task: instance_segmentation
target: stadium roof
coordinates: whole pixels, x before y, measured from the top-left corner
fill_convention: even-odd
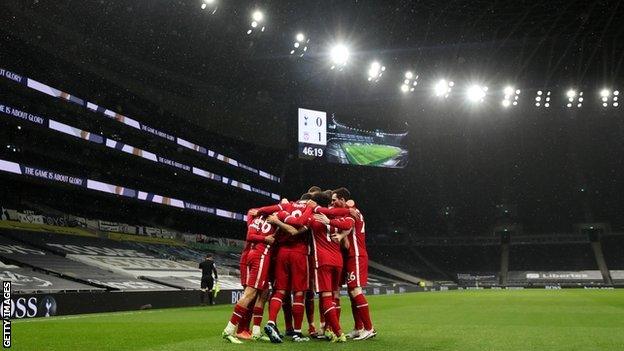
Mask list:
[[[457,80],[477,77],[484,80],[520,82],[527,88],[536,88],[612,82],[623,75],[624,43],[622,39],[624,6],[616,1],[525,1],[503,2],[481,1],[267,1],[251,3],[246,1],[217,1],[218,9],[214,13],[200,9],[202,0],[157,2],[149,1],[52,2],[7,0],[0,3],[3,36],[23,43],[109,79],[120,81],[128,90],[155,101],[181,118],[228,135],[282,147],[288,147],[288,121],[297,105],[316,106],[346,110],[354,104],[375,104],[407,116],[415,113],[402,105],[396,88],[403,70],[412,68],[431,77],[452,75]],[[338,74],[327,69],[326,58],[331,41],[346,40],[353,52],[353,61],[345,72]],[[372,59],[380,59],[389,69],[374,90],[365,83],[366,67]],[[295,35],[301,31],[310,39],[308,55],[297,62],[288,53]],[[253,37],[245,35],[254,9],[263,9],[267,30]],[[268,122],[274,127],[260,135],[252,132]],[[231,129],[231,122],[237,122],[242,128]]]

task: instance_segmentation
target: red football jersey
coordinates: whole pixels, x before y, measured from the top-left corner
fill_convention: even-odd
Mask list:
[[[304,201],[296,204],[289,208],[292,212],[283,211],[278,213],[278,218],[285,223],[293,226],[297,228],[300,228],[306,224],[312,213],[312,208],[307,206]],[[285,233],[280,237],[280,250],[290,250],[304,254],[308,254],[309,250],[308,243],[308,234],[304,233],[293,236]],[[300,207],[303,203],[303,208]]]
[[[249,236],[250,227],[254,221],[255,218],[251,216],[247,216],[247,232],[245,240],[246,240],[246,243],[241,254],[242,257],[246,256],[246,255],[251,248],[252,245],[252,241],[251,243],[248,238]]]
[[[281,203],[274,205],[262,207],[257,209],[259,215],[269,215],[281,211],[285,211],[290,214],[297,213],[296,211],[299,210],[299,216],[304,211],[307,205],[307,200],[299,200],[294,202],[290,202],[283,204]]]
[[[354,207],[357,214],[355,218],[355,224],[353,229],[348,236],[350,244],[349,251],[349,257],[363,256],[367,256],[367,251],[365,239],[365,223],[364,218],[362,214],[358,209]]]
[[[283,211],[285,211],[297,217],[302,215],[305,210],[307,206],[307,200],[298,200],[298,201],[286,203],[287,204],[279,204],[278,207]]]
[[[356,208],[352,207],[356,212],[354,230],[349,233],[348,237],[350,245],[348,253],[349,257],[363,256],[367,256],[367,252],[365,240],[365,225],[364,218],[360,211]],[[331,217],[339,217],[350,216],[349,208],[330,207],[330,208],[318,207],[314,209],[314,213],[321,213]]]
[[[272,224],[267,222],[265,216],[257,216],[251,223],[248,227],[247,238],[247,242],[251,244],[251,250],[257,250],[266,254],[270,252],[271,245],[266,243],[264,240],[265,237],[275,234],[279,228]]]
[[[330,220],[330,224],[326,225],[318,221],[313,218],[309,218],[308,225],[311,229],[312,233],[312,252],[314,259],[316,268],[323,265],[342,266],[343,262],[340,243],[334,242],[331,238],[331,234],[353,229],[355,222],[353,218],[349,217],[344,217],[342,218]]]

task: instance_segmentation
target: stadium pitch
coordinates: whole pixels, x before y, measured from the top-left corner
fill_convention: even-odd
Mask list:
[[[371,310],[378,336],[371,340],[338,344],[315,340],[305,343],[295,343],[287,341],[283,344],[248,342],[242,345],[229,344],[219,337],[233,309],[229,305],[71,316],[13,321],[13,350],[227,350],[316,350],[320,349],[359,350],[560,350],[624,350],[624,290],[485,290],[480,291],[454,291],[435,293],[418,293],[370,297]],[[341,321],[347,332],[352,326],[349,302],[343,299],[343,311]]]
[[[397,147],[386,145],[351,143],[344,142],[342,146],[350,163],[356,165],[369,165],[374,166],[379,165],[397,156],[401,151],[401,149]]]

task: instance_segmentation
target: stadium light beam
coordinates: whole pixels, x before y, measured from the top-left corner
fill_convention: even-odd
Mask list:
[[[512,96],[510,95],[514,94],[515,90],[513,87],[509,86],[507,86],[504,90],[504,94],[508,96]]]
[[[486,87],[475,84],[470,86],[467,91],[467,97],[469,101],[475,103],[479,103],[483,101],[486,95],[488,88]]]
[[[349,50],[344,44],[338,44],[331,48],[330,53],[330,57],[332,64],[331,70],[336,68],[341,69],[346,65],[348,61],[350,56]]]
[[[256,22],[262,22],[264,18],[264,16],[262,12],[259,10],[257,10],[253,12],[252,16],[252,20]]]
[[[217,10],[217,1],[215,0],[203,0],[201,5],[201,9],[204,10],[208,8],[209,7],[213,8],[211,14],[214,14]]]
[[[584,100],[582,91],[578,92],[574,89],[571,89],[566,92],[566,96],[568,97],[568,102],[566,105],[566,107],[570,108],[574,106],[578,107],[576,108],[581,108]]]
[[[434,86],[434,93],[436,97],[440,97],[447,98],[449,95],[455,82],[450,81],[445,80],[447,79],[440,79]]]
[[[302,57],[307,53],[308,45],[309,41],[310,43],[310,39],[306,37],[303,33],[300,32],[295,35],[295,40],[293,44],[293,49],[291,49],[290,54],[294,56]]]
[[[401,91],[404,93],[412,92],[415,91],[415,87],[418,85],[418,81],[419,75],[414,73],[411,71],[406,71],[404,75],[404,78],[401,87]]]
[[[263,12],[259,10],[255,10],[252,14],[251,16],[251,20],[250,27],[252,27],[247,30],[247,35],[250,35],[256,31],[259,30],[259,32],[264,32],[266,28],[266,26],[261,24],[264,22],[264,16]]]
[[[538,90],[535,99],[535,106],[537,107],[541,107],[543,103],[543,107],[548,108],[550,107],[551,95],[551,91],[549,91],[543,92],[542,90]]]
[[[612,91],[606,88],[601,90],[600,94],[602,103],[602,106],[606,108],[610,104],[614,107],[618,107],[619,105],[618,98],[619,100],[619,91],[617,90]]]
[[[377,82],[382,76],[385,71],[386,67],[379,63],[378,61],[375,61],[371,63],[371,64],[368,71],[368,81],[373,82]]]
[[[502,99],[502,104],[505,108],[518,105],[519,96],[521,92],[520,89],[516,89],[512,86],[508,86],[503,89],[504,97],[503,101]],[[539,101],[541,100],[541,96],[540,98],[535,100]]]

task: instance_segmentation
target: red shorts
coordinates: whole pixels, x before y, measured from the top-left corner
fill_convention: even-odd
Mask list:
[[[247,256],[248,252],[244,252],[241,256],[241,259],[239,264],[240,272],[240,281],[242,286],[245,287],[246,285],[246,281],[248,272],[247,265]]]
[[[308,255],[296,251],[286,250],[282,248],[278,252],[275,263],[275,283],[274,288],[278,290],[284,290],[296,292],[308,290],[309,277],[308,262]]]
[[[246,277],[246,286],[255,288],[259,290],[266,290],[269,286],[269,272],[271,264],[271,257],[267,254],[267,250],[260,252],[254,250],[249,252],[247,259],[247,264],[246,268],[247,272]]]
[[[317,293],[324,292],[335,291],[339,290],[340,286],[340,280],[342,272],[342,267],[338,266],[322,265],[315,269],[314,282],[315,280],[315,290]]]
[[[368,257],[364,256],[354,256],[352,257],[348,257],[345,262],[344,278],[346,282],[348,289],[352,289],[358,287],[364,287],[367,285],[368,269]]]

